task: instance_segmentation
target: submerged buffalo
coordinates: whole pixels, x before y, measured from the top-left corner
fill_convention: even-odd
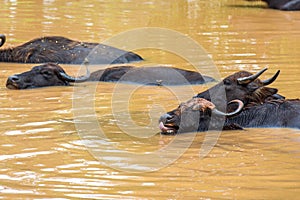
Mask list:
[[[58,36],[50,36],[34,39],[19,46],[4,49],[0,49],[0,62],[34,63],[39,63],[54,62],[64,64],[82,64],[87,56],[92,64],[103,64],[126,63],[140,61],[144,60],[142,57],[132,52],[125,51],[117,48],[102,44],[96,43],[91,43],[75,41],[64,37]],[[5,43],[6,39],[5,35],[0,34],[0,47]]]
[[[216,126],[211,127],[210,123],[221,124],[218,129],[240,129],[243,127],[264,127],[268,126],[285,127],[299,127],[296,122],[299,121],[299,116],[300,110],[298,100],[285,100],[283,96],[279,95],[276,88],[264,87],[275,81],[281,71],[275,72],[274,76],[266,80],[261,80],[257,78],[267,69],[264,69],[255,74],[245,71],[241,71],[224,78],[222,82],[203,92],[198,94],[193,98],[203,98],[214,103],[223,111],[224,109],[229,112],[235,109],[235,106],[232,104],[225,108],[227,104],[236,99],[243,101],[244,106],[240,114],[234,116],[226,117],[224,126],[216,116],[212,116],[212,112],[201,113],[195,116],[191,116],[191,114],[184,114],[185,121],[181,122],[183,113],[178,111],[182,108],[180,106],[176,109],[161,116],[160,121],[160,128],[163,133],[189,132],[189,129],[185,127],[194,127],[196,123],[198,127],[193,130],[204,131],[211,129],[217,129]],[[191,108],[197,106],[197,101],[192,104],[188,104]],[[259,116],[259,112],[266,112],[264,113]],[[285,122],[290,119],[290,123]],[[277,121],[275,116],[278,116]]]
[[[160,66],[162,67],[144,67],[122,66],[116,66],[96,71],[90,74],[90,73],[87,67],[87,74],[80,77],[73,77],[68,75],[64,70],[64,69],[57,64],[51,63],[47,63],[45,64],[33,67],[30,71],[25,72],[8,77],[6,87],[10,89],[24,89],[51,86],[67,86],[74,82],[94,81],[115,82],[123,82],[150,85],[173,85],[196,84],[201,84],[214,81],[214,79],[208,76],[204,76],[197,72],[175,68]]]
[[[242,101],[238,100],[234,100],[228,103],[237,103],[238,107],[233,112],[227,113],[218,110],[214,104],[206,99],[196,97],[192,99],[180,104],[176,109],[167,113],[160,117],[159,123],[159,127],[162,134],[174,134],[188,132],[202,131],[206,131],[210,128],[215,130],[222,129],[224,130],[229,129],[241,129],[243,128],[234,123],[227,123],[223,124],[224,120],[224,117],[230,118],[242,111],[244,105]]]
[[[202,108],[203,104],[197,100],[199,98],[195,98],[185,103],[181,104],[178,108],[160,117],[159,127],[163,134],[174,134],[179,133],[200,131],[215,130],[234,130],[246,128],[269,127],[281,127],[296,128],[300,129],[300,99],[286,100],[271,100],[259,105],[248,106],[239,113],[235,112],[231,114],[224,115],[226,119],[221,118],[217,115],[211,115],[214,113],[212,109],[205,109],[200,112],[195,112],[196,108]],[[236,110],[239,111],[240,107]]]
[[[261,0],[267,3],[269,8],[282,10],[289,11],[293,11],[300,10],[300,0]],[[256,0],[247,0],[250,1],[258,1]]]

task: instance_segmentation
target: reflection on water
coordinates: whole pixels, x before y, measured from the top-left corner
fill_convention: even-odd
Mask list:
[[[6,77],[30,69],[33,65],[23,64],[0,63],[0,183],[0,199],[38,199],[42,198],[72,199],[76,198],[97,199],[186,199],[296,199],[300,190],[300,173],[299,130],[289,129],[248,129],[244,131],[223,132],[213,150],[203,159],[198,158],[205,135],[214,133],[198,133],[185,153],[173,163],[157,171],[145,173],[131,173],[117,170],[94,158],[85,147],[89,140],[82,140],[77,133],[73,102],[74,87],[53,87],[21,91],[9,90],[5,88]],[[143,1],[55,1],[51,0],[37,1],[28,0],[20,1],[1,1],[1,33],[7,35],[7,42],[2,48],[18,45],[31,39],[45,35],[62,35],[76,40],[100,42],[121,32],[141,27],[161,27],[175,30],[187,35],[203,46],[215,62],[222,78],[242,68],[253,72],[264,67],[270,68],[261,78],[268,78],[280,68],[281,73],[278,79],[272,86],[278,88],[282,95],[292,98],[299,98],[300,28],[300,12],[283,12],[265,9],[263,3],[252,3],[245,1],[224,0],[200,1],[186,1],[182,0],[166,1],[147,0]],[[132,86],[122,85],[123,95],[112,94],[117,84],[109,83],[85,83],[74,86],[85,88],[97,85],[94,95],[81,97],[90,99],[95,106],[96,116],[107,138],[98,141],[104,146],[108,140],[119,150],[143,154],[154,152],[169,146],[174,140],[173,136],[159,136],[155,117],[176,107],[181,100],[192,97],[185,87],[175,87],[170,89],[161,87],[141,87],[132,91]],[[146,64],[161,63],[180,68],[193,69],[191,65],[178,56],[154,49],[141,49],[136,51],[146,59]],[[112,105],[113,97],[115,103],[128,105],[129,115],[122,114],[122,109],[113,114]],[[124,165],[130,161],[115,154],[105,157],[116,164]],[[63,66],[70,75],[76,75],[79,67]],[[146,137],[136,137],[144,134],[147,127],[154,132]],[[203,90],[209,86],[193,86],[194,92]],[[134,134],[124,134],[121,128],[129,128]],[[138,128],[127,125],[129,116]],[[178,99],[172,90],[176,90],[182,99]],[[183,135],[176,138],[183,141],[187,137]],[[82,105],[81,110],[89,109],[86,105]],[[178,147],[173,150],[183,150]],[[192,55],[194,50],[189,49]]]

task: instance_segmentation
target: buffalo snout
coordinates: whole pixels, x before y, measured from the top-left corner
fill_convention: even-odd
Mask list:
[[[6,84],[6,87],[10,89],[18,89],[19,87],[20,78],[16,75],[11,75],[13,76],[8,77]]]
[[[14,82],[18,82],[19,81],[19,77],[17,75],[13,75],[9,77],[8,76],[8,80]]]

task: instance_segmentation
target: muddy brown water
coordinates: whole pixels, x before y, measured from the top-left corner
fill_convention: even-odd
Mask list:
[[[159,135],[156,121],[158,116],[165,111],[175,108],[180,101],[189,99],[192,95],[210,86],[183,86],[170,88],[109,83],[84,83],[71,87],[52,87],[19,91],[6,89],[5,84],[7,76],[30,69],[34,65],[26,64],[0,63],[0,199],[185,199],[298,199],[300,192],[300,131],[293,129],[270,128],[266,129],[249,129],[242,131],[213,132],[184,135],[176,137]],[[215,77],[224,77],[238,70],[246,70],[254,72],[264,67],[270,68],[261,78],[267,78],[280,69],[281,73],[278,79],[272,86],[278,88],[281,94],[289,98],[300,98],[300,67],[300,12],[284,12],[266,9],[264,3],[228,0],[196,1],[153,1],[149,0],[133,1],[17,1],[1,1],[1,32],[7,36],[7,42],[2,48],[18,45],[36,37],[48,35],[59,35],[82,41],[101,42],[123,32],[145,27],[159,27],[177,31],[191,38],[203,47],[214,61],[218,72]],[[146,59],[145,64],[158,63],[193,70],[193,65],[179,55],[161,50],[150,48],[135,50]],[[181,156],[173,162],[160,165],[164,158],[169,158],[166,149],[172,145],[174,140],[191,142],[187,148],[176,144],[170,149],[172,159],[176,153]],[[199,157],[201,150],[210,149],[201,145],[210,140],[213,145],[216,138],[216,143],[204,158]],[[70,75],[76,75],[80,66],[62,65]],[[93,125],[95,118],[100,132],[106,134],[102,137],[98,137]],[[97,142],[96,148],[89,143],[89,139],[93,140]],[[191,49],[185,49],[192,54],[198,52]],[[157,152],[162,156],[152,156]],[[156,37],[152,42],[159,42]],[[88,135],[90,130],[94,135]],[[128,152],[124,154],[115,152]]]

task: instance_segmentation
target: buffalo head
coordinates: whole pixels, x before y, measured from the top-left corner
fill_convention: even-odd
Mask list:
[[[223,128],[223,125],[219,119],[226,117],[231,117],[237,114],[242,110],[243,106],[243,102],[239,100],[233,100],[228,103],[238,103],[238,107],[234,111],[230,113],[226,113],[219,111],[213,103],[202,98],[193,98],[186,102],[182,103],[175,109],[161,116],[159,122],[159,127],[161,130],[162,134],[172,134],[188,132],[203,131],[207,131],[210,127],[213,129]],[[211,118],[213,115],[216,120],[211,122],[216,124],[210,124]]]
[[[7,78],[6,87],[10,89],[23,89],[43,87],[50,86],[66,86],[70,85],[70,82],[83,82],[87,80],[89,78],[90,74],[89,70],[88,69],[86,65],[87,73],[85,76],[78,77],[76,78],[68,75],[59,65],[52,63],[49,63],[45,64],[33,67],[31,70],[20,74],[16,74]]]
[[[281,95],[277,94],[277,89],[275,88],[265,87],[275,81],[280,72],[279,70],[270,78],[266,80],[261,80],[257,78],[268,69],[266,68],[255,74],[245,71],[238,72],[225,78],[221,82],[207,90],[197,95],[191,100],[181,105],[176,109],[161,116],[159,126],[163,133],[171,133],[195,131],[206,131],[210,127],[214,129],[239,129],[239,125],[229,124],[225,124],[220,126],[219,122],[223,120],[215,115],[210,115],[216,111],[210,106],[212,101],[219,110],[230,112],[233,112],[223,116],[230,117],[246,107],[255,105],[259,105],[267,101],[275,99],[284,99]],[[200,114],[193,112],[195,107],[201,107],[201,111]],[[208,101],[200,101],[206,103],[199,106],[199,99],[204,99]],[[230,102],[238,102],[239,106],[238,107]]]
[[[240,71],[233,74],[225,78],[221,82],[207,90],[196,95],[198,97],[206,99],[212,101],[216,104],[225,105],[229,102],[235,99],[241,100],[246,105],[253,103],[254,104],[260,104],[266,101],[266,99],[273,98],[275,99],[280,98],[278,99],[285,98],[278,94],[276,88],[264,87],[275,81],[281,71],[279,70],[270,78],[266,80],[261,80],[257,78],[268,69],[266,67],[255,74],[245,71]]]

